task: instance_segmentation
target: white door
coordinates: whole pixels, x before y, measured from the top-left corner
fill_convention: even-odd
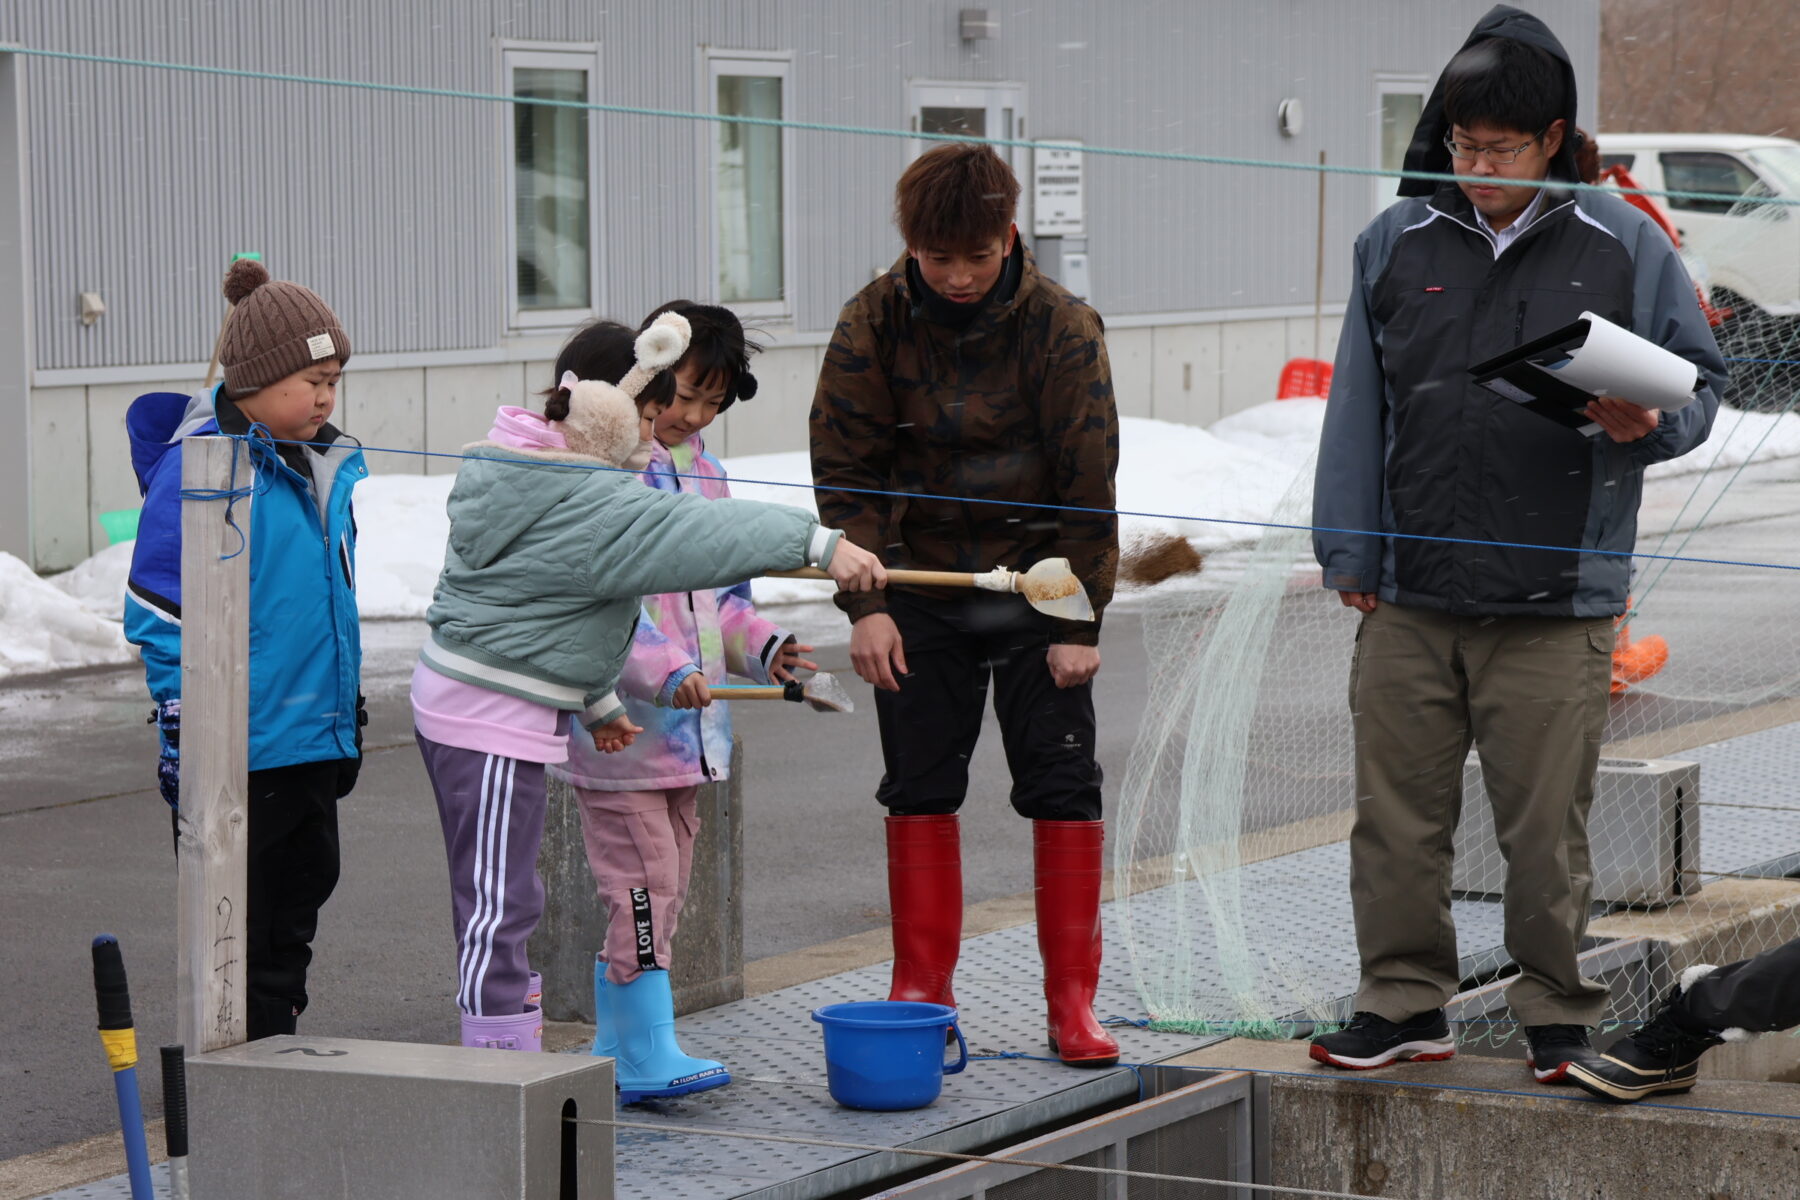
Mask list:
[[[1396,76],[1378,75],[1376,81],[1375,130],[1376,166],[1385,171],[1404,170],[1404,160],[1431,86],[1430,80],[1423,76]],[[1397,199],[1401,177],[1389,175],[1371,176],[1374,198],[1374,213],[1378,214]]]
[[[910,84],[911,129],[916,133],[949,134],[1014,141],[1026,139],[1025,89],[1023,84],[932,81],[916,81]],[[1012,167],[1021,184],[1017,223],[1022,231],[1030,230],[1030,157],[1024,146],[995,146],[995,151]],[[916,157],[935,144],[937,140],[916,139],[909,141],[909,158]]]

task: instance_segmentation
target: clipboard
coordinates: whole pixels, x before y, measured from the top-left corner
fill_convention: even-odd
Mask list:
[[[1598,396],[1627,392],[1634,403],[1647,400],[1642,407],[1672,411],[1688,404],[1703,382],[1695,366],[1659,346],[1589,312],[1567,326],[1468,368],[1473,381],[1495,394],[1545,418],[1588,436],[1602,429],[1585,415],[1585,407]],[[1582,350],[1589,350],[1588,360],[1583,359]]]

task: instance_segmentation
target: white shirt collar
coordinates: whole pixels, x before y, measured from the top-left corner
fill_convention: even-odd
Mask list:
[[[1477,209],[1475,215],[1479,225],[1492,241],[1496,258],[1538,218],[1544,206],[1547,189],[1538,187],[1531,202],[1505,229],[1497,231],[1492,228],[1484,214]]]

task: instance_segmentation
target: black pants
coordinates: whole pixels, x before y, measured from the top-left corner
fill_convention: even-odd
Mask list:
[[[1695,982],[1687,991],[1679,1008],[1692,1021],[1711,1029],[1743,1028],[1752,1032],[1772,1032],[1800,1025],[1800,938],[1745,960],[1727,965]]]
[[[360,758],[301,764],[250,772],[248,779],[248,817],[247,908],[245,926],[247,1039],[252,1040],[295,1031],[297,1017],[307,1006],[306,978],[320,910],[331,895],[339,878],[338,800],[353,788],[360,765]]]
[[[909,673],[900,680],[900,692],[875,691],[885,770],[876,798],[896,816],[956,813],[966,796],[969,762],[978,741],[991,678],[995,709],[1012,778],[1011,805],[1023,816],[1036,820],[1089,821],[1101,819],[1101,769],[1095,758],[1096,726],[1091,684],[1069,689],[1056,688],[1046,661],[1053,625],[1016,596],[978,594],[967,599],[939,600],[893,591],[888,609],[900,632]]]

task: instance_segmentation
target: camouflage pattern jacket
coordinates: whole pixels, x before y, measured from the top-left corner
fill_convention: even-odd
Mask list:
[[[1102,612],[1112,594],[1118,554],[1115,490],[1119,431],[1101,318],[1094,310],[1038,271],[1028,249],[1019,244],[1011,296],[1003,283],[964,330],[931,319],[932,301],[905,256],[845,305],[825,357],[809,423],[812,463],[822,523],[883,557],[887,566],[977,572],[1003,566],[1022,570],[1047,557],[1066,556],[1087,590],[1097,617],[1093,622],[1059,622],[1056,642],[1095,645]],[[877,592],[837,596],[852,621],[886,609],[886,594]],[[1025,505],[1054,505],[1101,511],[1057,511]],[[902,497],[864,494],[869,490],[905,493]]]

